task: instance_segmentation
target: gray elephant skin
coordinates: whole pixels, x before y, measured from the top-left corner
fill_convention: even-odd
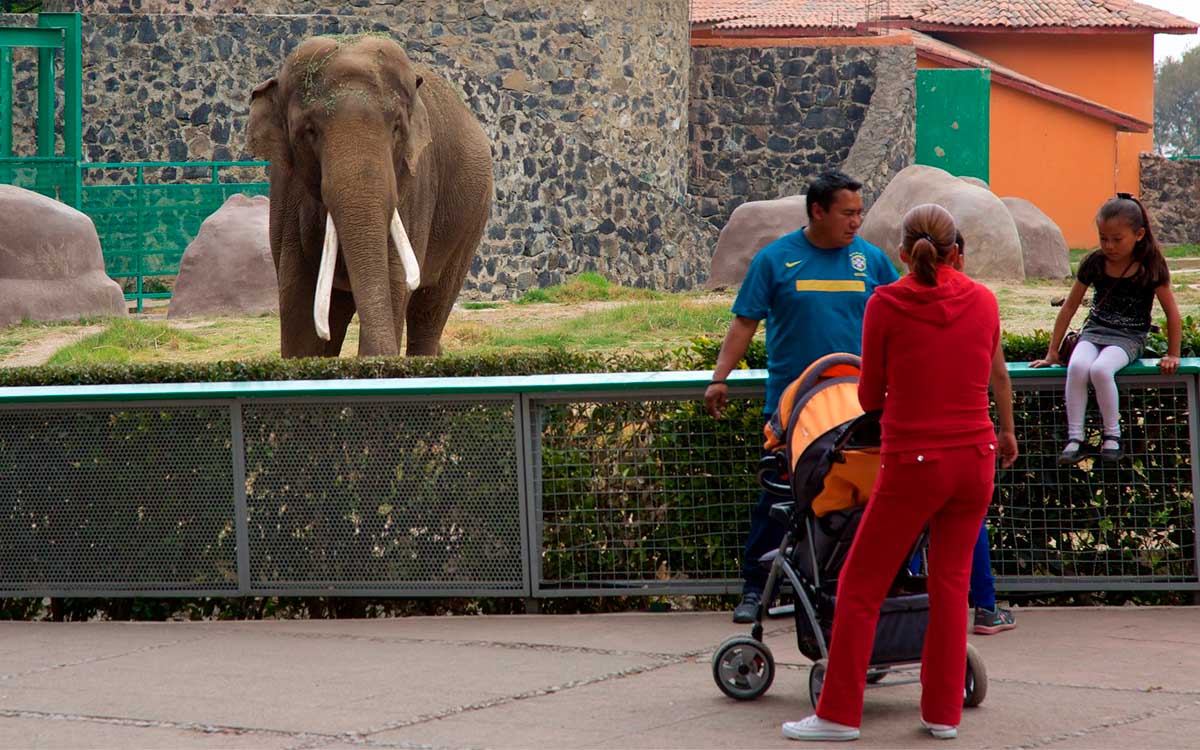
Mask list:
[[[412,64],[399,44],[385,36],[312,37],[291,53],[278,75],[253,89],[247,141],[252,154],[270,161],[270,244],[278,283],[282,356],[338,356],[352,315],[359,313],[359,356],[398,354],[407,322],[407,355],[436,355],[442,332],[486,227],[493,194],[491,147],[483,128],[448,82],[429,70]]]

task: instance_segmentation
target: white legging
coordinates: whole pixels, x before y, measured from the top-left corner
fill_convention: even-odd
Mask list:
[[[1069,360],[1066,382],[1066,402],[1069,439],[1083,440],[1089,379],[1095,389],[1097,402],[1101,412],[1105,435],[1120,435],[1119,395],[1115,379],[1116,373],[1130,362],[1128,354],[1119,346],[1106,346],[1101,350],[1089,341],[1079,340]]]

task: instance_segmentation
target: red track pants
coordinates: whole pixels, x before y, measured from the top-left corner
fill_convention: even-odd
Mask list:
[[[992,496],[995,466],[995,445],[984,445],[883,454],[878,479],[840,577],[828,667],[816,714],[826,720],[857,727],[861,722],[866,677],[881,605],[895,576],[925,524],[930,523],[929,578],[930,619],[924,643],[921,668],[922,716],[927,722],[957,726],[961,720],[966,662],[968,590],[973,548]]]

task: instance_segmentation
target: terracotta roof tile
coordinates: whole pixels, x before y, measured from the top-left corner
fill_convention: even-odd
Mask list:
[[[886,3],[873,3],[887,7],[887,19],[923,27],[1064,28],[1138,29],[1192,33],[1197,30],[1197,24],[1179,16],[1129,0],[890,0]],[[851,29],[867,21],[867,0],[697,0],[691,0],[692,23],[715,24],[718,29],[780,28]]]

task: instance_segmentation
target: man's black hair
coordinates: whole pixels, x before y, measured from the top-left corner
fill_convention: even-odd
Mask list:
[[[836,171],[830,171],[821,174],[809,185],[806,197],[806,209],[808,217],[812,218],[814,204],[819,204],[825,211],[829,211],[834,203],[837,192],[841,190],[849,190],[856,193],[862,188],[862,184],[842,172]]]

